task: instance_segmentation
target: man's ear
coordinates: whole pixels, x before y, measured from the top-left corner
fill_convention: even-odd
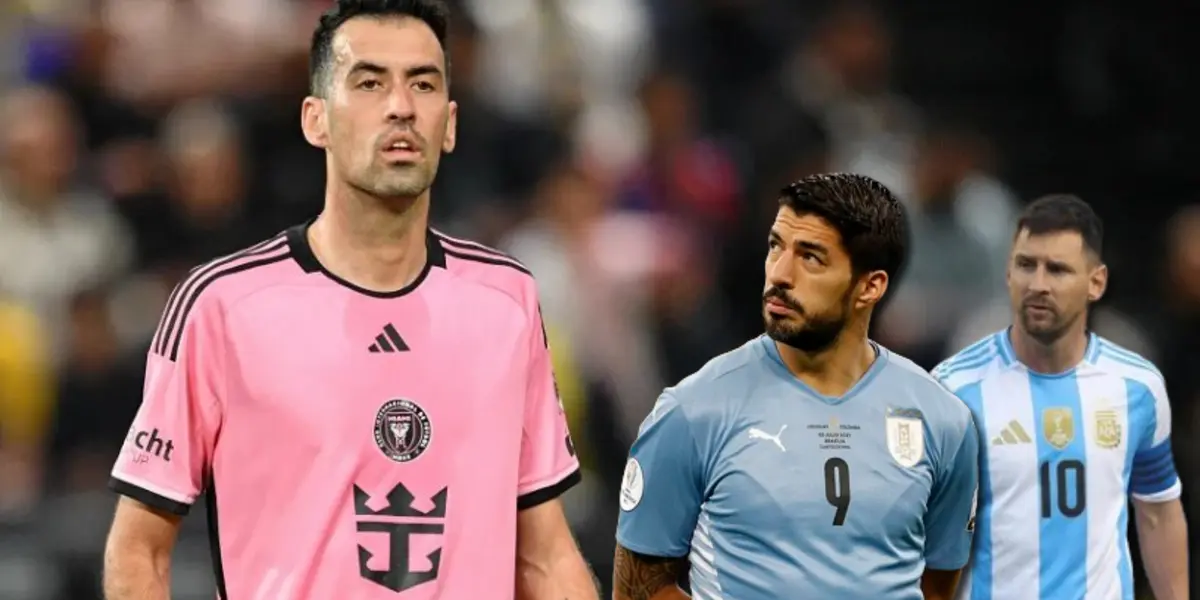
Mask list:
[[[458,106],[456,101],[450,101],[448,107],[446,131],[443,139],[442,152],[449,154],[453,152],[456,146],[457,138],[457,126]]]
[[[327,148],[329,136],[328,127],[328,121],[326,117],[326,100],[313,96],[307,96],[302,103],[301,125],[303,134],[307,142],[312,146],[323,149]]]
[[[1090,302],[1095,302],[1101,299],[1105,293],[1107,288],[1109,272],[1106,265],[1101,263],[1092,270],[1089,277],[1089,281],[1088,298]]]
[[[867,273],[860,280],[855,300],[855,308],[864,309],[873,307],[879,303],[885,295],[889,286],[889,278],[886,272],[881,270]]]

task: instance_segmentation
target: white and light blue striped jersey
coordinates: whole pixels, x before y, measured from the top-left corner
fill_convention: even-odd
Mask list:
[[[772,339],[762,336],[722,356],[663,393],[632,446],[621,493],[617,541],[632,551],[653,556],[690,558],[692,597],[700,600],[757,599],[921,600],[919,583],[924,569],[958,570],[968,561],[978,475],[978,437],[968,408],[915,364],[880,347],[875,362],[852,389],[840,397],[821,396],[787,370]]]
[[[980,340],[936,367],[932,374],[967,404],[974,416],[982,441],[979,512],[970,570],[963,580],[958,597],[976,600],[1134,600],[1133,577],[1127,537],[1128,496],[1155,503],[1179,498],[1181,488],[1172,457],[1170,439],[1171,415],[1162,375],[1151,362],[1092,333],[1083,361],[1070,371],[1053,375],[1034,373],[1017,360],[1006,329]]]

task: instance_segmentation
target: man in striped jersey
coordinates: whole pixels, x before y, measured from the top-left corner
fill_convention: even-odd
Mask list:
[[[1085,201],[1060,194],[1032,202],[1019,221],[1008,268],[1008,284],[1014,316],[1011,327],[983,339],[939,365],[932,373],[971,407],[983,441],[978,522],[971,565],[959,597],[982,600],[1133,600],[1134,593],[1127,537],[1127,495],[1132,495],[1143,560],[1157,600],[1179,600],[1187,597],[1186,523],[1179,498],[1181,489],[1171,453],[1171,413],[1161,374],[1149,361],[1087,331],[1088,306],[1104,294],[1108,273],[1101,259],[1102,223]]]
[[[441,153],[454,149],[456,108],[449,98],[445,8],[432,0],[342,0],[322,17],[312,44],[312,94],[303,103],[303,132],[327,157],[325,209],[315,221],[192,271],[170,298],[148,357],[144,400],[112,474],[113,488],[125,496],[119,503],[106,554],[106,595],[111,600],[163,600],[169,597],[170,556],[181,517],[205,491],[219,597],[252,600],[421,600],[596,599],[596,585],[571,536],[557,496],[579,480],[578,465],[554,383],[533,280],[522,264],[477,244],[453,239],[427,229],[430,191]]]

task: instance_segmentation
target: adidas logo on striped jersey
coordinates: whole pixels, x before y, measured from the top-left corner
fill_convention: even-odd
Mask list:
[[[1016,420],[1011,420],[992,441],[992,445],[1011,445],[1031,443],[1032,440],[1020,423]]]

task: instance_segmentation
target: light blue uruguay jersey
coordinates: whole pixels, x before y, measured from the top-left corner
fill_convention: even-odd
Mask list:
[[[1170,449],[1170,411],[1162,375],[1148,360],[1093,334],[1083,361],[1072,370],[1055,376],[1033,373],[1015,358],[1007,330],[986,337],[936,367],[932,373],[971,408],[983,441],[979,517],[971,568],[960,588],[960,596],[976,600],[1133,600],[1134,593],[1127,535],[1127,494],[1144,501],[1166,501],[1179,497],[1181,489]]]
[[[617,542],[636,553],[664,557],[689,557],[692,595],[700,600],[805,598],[920,600],[919,580],[925,567],[944,570],[962,569],[968,559],[978,472],[978,438],[967,407],[912,362],[877,346],[878,357],[850,392],[839,398],[818,395],[787,371],[772,340],[763,336],[713,360],[696,373],[663,392],[632,447],[621,492]]]

